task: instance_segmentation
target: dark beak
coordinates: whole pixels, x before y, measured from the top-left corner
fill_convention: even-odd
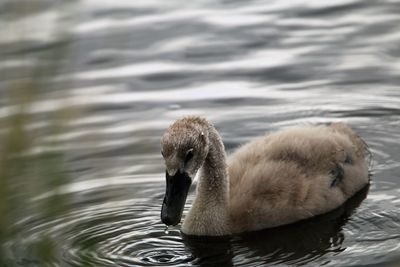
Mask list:
[[[166,171],[166,191],[165,196],[163,202],[161,213],[161,219],[164,224],[169,225],[176,225],[180,222],[182,215],[187,196],[191,183],[191,179],[187,173],[183,173],[177,172],[174,176],[170,176]]]

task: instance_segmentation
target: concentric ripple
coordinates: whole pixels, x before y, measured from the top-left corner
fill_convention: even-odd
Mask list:
[[[79,212],[74,216],[77,220],[74,225],[65,235],[68,236],[70,249],[65,252],[66,261],[72,264],[79,265],[83,258],[89,263],[95,263],[105,265],[112,263],[120,266],[145,265],[175,265],[181,263],[192,261],[191,255],[186,252],[185,248],[180,239],[178,230],[170,231],[167,236],[164,232],[164,226],[160,224],[159,213],[161,200],[156,200],[154,204],[143,204],[118,203],[123,205],[107,211],[92,212],[85,215],[84,211]]]

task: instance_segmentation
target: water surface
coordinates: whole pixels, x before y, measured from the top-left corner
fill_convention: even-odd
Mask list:
[[[29,213],[18,223],[23,231],[14,239],[2,244],[8,254],[4,262],[22,266],[43,266],[33,253],[33,244],[44,236],[53,238],[60,251],[54,266],[81,266],[83,261],[92,266],[262,266],[266,265],[347,266],[387,265],[400,257],[400,88],[400,3],[396,1],[288,1],[180,1],[111,1],[80,0],[58,6],[46,0],[18,1],[24,12],[19,13],[13,0],[1,0],[0,5],[0,23],[7,26],[0,38],[0,95],[0,119],[7,119],[15,110],[3,91],[32,73],[32,69],[50,66],[55,54],[60,60],[46,83],[48,89],[30,110],[33,119],[29,130],[40,135],[40,142],[35,151],[51,150],[64,155],[70,179],[62,186],[34,197],[31,201],[37,204],[55,194],[68,196],[73,202],[69,212],[49,220],[33,212]],[[220,132],[229,153],[241,144],[267,132],[294,126],[340,121],[350,124],[368,143],[373,154],[371,185],[343,207],[325,216],[296,225],[220,240],[186,240],[175,227],[166,234],[159,217],[164,188],[164,169],[158,141],[168,125],[180,116],[189,114],[202,115],[212,120]],[[65,107],[80,110],[79,115],[69,121],[67,130],[54,137],[48,130],[50,115]]]

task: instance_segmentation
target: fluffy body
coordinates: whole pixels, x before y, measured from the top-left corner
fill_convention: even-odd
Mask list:
[[[212,124],[202,117],[187,117],[178,120],[169,128],[162,140],[163,151],[167,151],[166,160],[167,171],[172,172],[182,169],[194,175],[199,168],[200,173],[196,196],[192,206],[183,223],[182,230],[185,234],[207,236],[227,235],[242,232],[259,230],[291,223],[331,211],[341,205],[369,182],[368,165],[366,161],[367,149],[365,142],[347,126],[341,123],[311,127],[302,127],[283,130],[260,137],[240,147],[227,159],[220,136]],[[196,154],[186,167],[182,162],[182,156],[188,147],[193,148]],[[338,167],[343,171],[340,180],[336,181],[335,171]]]

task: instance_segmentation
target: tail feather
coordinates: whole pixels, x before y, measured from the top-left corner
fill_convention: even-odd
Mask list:
[[[370,149],[367,143],[347,125],[343,123],[333,123],[329,125],[334,131],[346,134],[350,139],[354,145],[355,147],[355,151],[357,156],[367,159],[369,163],[370,168],[372,164],[372,154]]]

